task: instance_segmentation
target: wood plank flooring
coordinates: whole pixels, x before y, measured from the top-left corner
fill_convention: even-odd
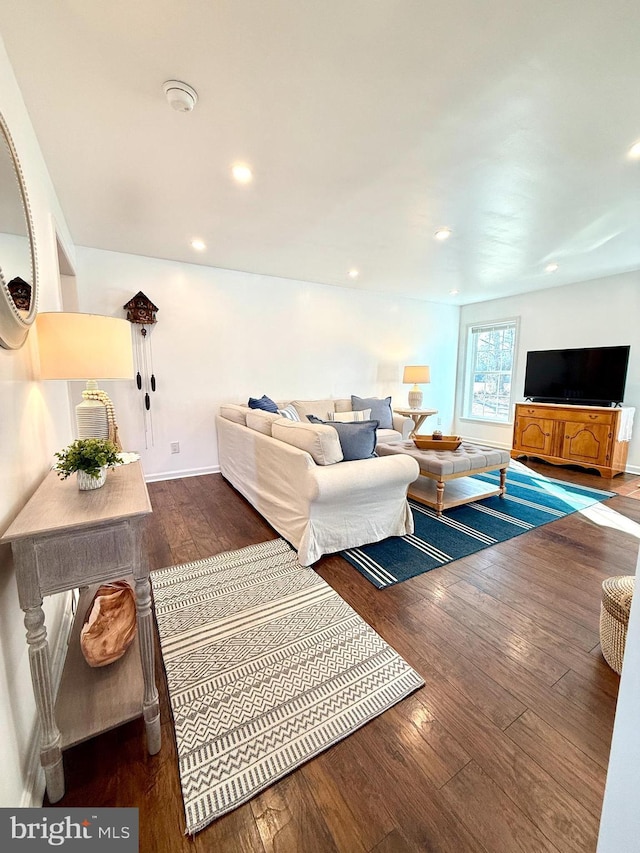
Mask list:
[[[249,802],[192,837],[186,837],[170,711],[161,659],[156,655],[161,701],[163,748],[155,758],[146,754],[142,722],[136,721],[64,752],[67,792],[59,806],[138,806],[140,814],[141,851],[247,853],[513,853],[588,853],[595,850],[619,678],[603,661],[597,642],[601,583],[607,576],[634,573],[640,539],[640,501],[636,500],[637,479],[626,475],[608,481],[586,472],[531,463],[530,467],[557,478],[623,492],[592,513],[578,513],[386,590],[378,591],[337,555],[322,559],[314,568],[425,678],[425,687]],[[149,484],[154,513],[149,521],[145,546],[152,570],[274,538],[275,532],[218,474]]]

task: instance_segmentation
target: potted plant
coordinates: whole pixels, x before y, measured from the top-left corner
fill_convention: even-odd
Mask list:
[[[65,479],[75,472],[77,473],[78,486],[80,490],[87,490],[99,488],[105,483],[107,469],[122,463],[117,446],[107,439],[89,438],[87,439],[78,439],[55,455],[58,460],[56,470],[60,478]]]

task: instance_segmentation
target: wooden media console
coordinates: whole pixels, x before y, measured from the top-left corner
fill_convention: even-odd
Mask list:
[[[555,464],[572,464],[585,468],[595,469],[604,477],[610,478],[625,471],[629,442],[619,440],[621,420],[623,415],[623,408],[568,405],[549,403],[516,403],[513,441],[511,454],[513,458],[530,456]]]

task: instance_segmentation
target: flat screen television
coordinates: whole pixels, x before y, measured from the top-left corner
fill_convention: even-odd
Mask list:
[[[629,357],[630,346],[611,346],[537,351],[531,351],[527,353],[524,389],[524,397],[536,402],[554,402],[558,403],[609,406],[623,402]]]

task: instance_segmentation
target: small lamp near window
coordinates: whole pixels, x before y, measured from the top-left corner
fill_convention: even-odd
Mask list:
[[[408,398],[408,404],[411,409],[419,409],[422,407],[423,393],[418,386],[422,384],[426,384],[430,383],[430,368],[426,365],[412,365],[404,367],[403,380],[403,384],[413,384],[413,388],[409,391]]]
[[[82,401],[76,408],[77,438],[105,438],[111,440],[121,450],[113,405],[107,394],[98,388],[96,379],[133,379],[134,375],[130,324],[123,319],[91,314],[56,312],[44,312],[37,315],[36,324],[40,357],[41,379],[75,380],[88,380]]]

